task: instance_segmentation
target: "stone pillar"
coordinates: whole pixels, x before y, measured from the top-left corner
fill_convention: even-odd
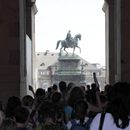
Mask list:
[[[106,70],[106,74],[105,72],[106,76],[105,75],[106,78],[106,83],[109,83],[109,49],[108,51],[109,45],[109,6],[107,2],[105,1],[104,0],[103,10],[105,13],[105,60]]]
[[[31,15],[32,19],[31,17],[32,21],[32,85],[34,88],[35,91],[36,89],[36,71],[35,67],[36,69],[35,63],[36,65],[36,58],[35,45],[35,16],[38,11],[35,3],[33,3],[31,11],[32,13],[32,17]]]
[[[118,82],[116,81],[121,81],[121,0],[116,0],[115,3],[115,15],[114,13],[115,17],[115,29],[114,27],[115,31],[114,30],[115,33],[115,62],[116,60],[115,65],[115,81]]]
[[[115,81],[115,50],[114,35],[114,0],[106,0],[105,3],[106,5],[104,9],[105,15],[105,20],[106,26],[105,24],[106,28],[105,26],[106,32],[106,69],[107,69],[106,71],[107,83],[114,83]]]
[[[122,81],[126,81],[130,82],[130,0],[121,0],[121,42],[122,40],[121,49],[122,47],[121,54],[121,69]]]
[[[8,99],[11,95],[18,96],[20,95],[20,56],[19,31],[19,1],[17,0],[12,1],[4,0],[5,1],[0,1],[0,41],[0,100],[1,100],[5,103]]]
[[[129,5],[130,7],[130,1],[128,0],[105,0],[105,1],[108,5],[105,11],[106,15],[106,22],[107,20],[106,29],[106,36],[107,34],[106,41],[107,50],[106,53],[107,57],[106,60],[107,60],[106,64],[108,69],[107,71],[109,74],[109,83],[114,83],[117,81],[125,81],[130,82],[130,60],[129,56],[130,44],[129,45],[130,37],[130,29],[129,31],[130,25],[130,20],[129,13],[130,15],[130,10]]]

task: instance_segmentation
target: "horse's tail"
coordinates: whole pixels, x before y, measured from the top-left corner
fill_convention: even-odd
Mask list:
[[[61,41],[60,39],[58,42],[57,40],[57,44],[56,48],[57,50]]]

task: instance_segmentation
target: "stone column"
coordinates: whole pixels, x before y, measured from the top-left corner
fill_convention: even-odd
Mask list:
[[[115,73],[115,80],[116,82],[121,80],[121,0],[116,0],[115,3],[115,29],[114,27],[115,31],[115,58],[116,56],[115,61],[116,59],[115,66],[115,70],[116,68]]]
[[[26,21],[25,13],[26,7],[25,9],[26,5],[26,1],[24,0],[19,0],[19,20],[20,36],[20,97],[23,97],[26,93],[26,74],[27,76],[26,69],[26,26],[25,19]]]

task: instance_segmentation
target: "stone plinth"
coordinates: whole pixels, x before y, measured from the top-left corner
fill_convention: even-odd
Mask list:
[[[80,64],[80,58],[76,56],[61,56],[61,58],[60,56],[58,60],[59,62],[59,68],[57,72],[59,74],[64,74],[62,75],[66,74],[71,75],[76,75],[81,73]]]
[[[72,82],[76,84],[76,85],[80,85],[84,83],[85,83],[85,75],[82,73],[81,68],[81,58],[79,56],[75,55],[68,55],[66,56],[59,56],[58,61],[58,68],[53,77],[53,81],[56,83],[60,82],[61,81],[66,81],[67,83]]]

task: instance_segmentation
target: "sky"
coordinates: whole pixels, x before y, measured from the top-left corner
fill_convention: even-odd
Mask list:
[[[82,37],[81,41],[78,41],[78,45],[81,49],[81,53],[79,53],[79,49],[77,48],[76,47],[75,53],[86,60],[87,61],[91,63],[98,63],[102,65],[103,66],[105,66],[105,14],[102,10],[104,0],[36,0],[36,3],[38,11],[35,17],[35,30],[36,48],[35,46],[36,52],[46,52],[44,51],[48,50],[51,52],[60,52],[60,46],[56,51],[56,45],[58,40],[64,40],[66,37],[68,30],[71,30],[71,33],[72,37],[79,33],[83,36]],[[72,52],[72,49],[65,49],[69,52]]]

